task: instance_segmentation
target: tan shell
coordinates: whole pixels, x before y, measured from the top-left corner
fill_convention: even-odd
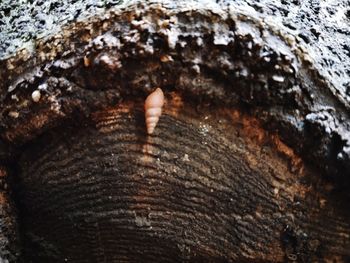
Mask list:
[[[152,134],[157,124],[162,113],[162,107],[164,104],[164,95],[161,89],[159,88],[158,88],[148,96],[145,101],[145,119],[146,123],[147,131],[148,134]]]

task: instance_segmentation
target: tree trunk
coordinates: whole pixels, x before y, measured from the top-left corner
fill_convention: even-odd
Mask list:
[[[349,58],[346,45],[327,48],[333,34],[346,41],[346,11],[338,25],[321,23],[325,31],[317,44],[310,41],[310,31],[315,38],[321,29],[316,29],[318,15],[330,10],[315,6],[312,0],[300,7],[297,0],[283,5],[268,0],[256,5],[250,2],[208,1],[180,2],[152,1],[117,4],[110,1],[92,8],[93,17],[87,17],[90,9],[81,2],[69,8],[68,1],[58,6],[44,5],[33,6],[39,11],[49,7],[54,12],[81,10],[72,21],[63,19],[58,32],[44,27],[43,34],[30,50],[22,37],[7,33],[12,43],[21,43],[10,49],[3,40],[0,80],[0,142],[1,178],[9,181],[10,188],[2,187],[1,211],[0,240],[3,244],[0,256],[2,260],[30,262],[250,262],[347,262],[350,258],[350,179],[350,135],[348,83]],[[153,135],[147,135],[143,107],[146,96],[157,87],[162,88],[166,101],[160,120]],[[328,53],[337,54],[332,67],[327,64]],[[310,16],[310,21],[299,17],[299,13]]]

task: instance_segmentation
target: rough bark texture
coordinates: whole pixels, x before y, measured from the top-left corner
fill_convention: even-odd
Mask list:
[[[44,23],[35,33],[39,38],[31,48],[23,48],[25,40],[19,34],[30,30],[16,24],[16,34],[11,34],[8,27],[20,18],[5,21],[2,31],[14,45],[10,48],[2,37],[0,84],[0,154],[1,160],[14,175],[20,217],[24,260],[36,262],[73,262],[168,261],[280,261],[327,261],[346,262],[350,255],[349,195],[350,157],[350,138],[348,82],[349,59],[347,43],[348,17],[345,0],[336,8],[330,0],[318,8],[313,1],[278,4],[274,1],[244,2],[224,1],[217,3],[211,1],[126,3],[107,11],[102,7],[114,4],[109,1],[97,8],[94,16],[87,19],[88,6],[74,0],[81,9],[71,22],[68,18],[57,24],[64,28],[58,33]],[[163,89],[168,101],[154,136],[146,136],[141,101],[155,86]],[[45,10],[73,14],[66,8],[70,1],[64,1],[57,6],[35,3],[34,10],[41,10],[46,21],[51,21]],[[338,25],[329,23],[316,25],[325,12],[336,12],[340,18]],[[335,34],[340,42],[328,47]],[[19,14],[28,12],[20,6],[16,8]],[[330,63],[330,51],[336,55]],[[28,43],[34,43],[30,36]]]
[[[0,168],[0,262],[15,262],[17,258],[20,254],[20,247],[18,233],[18,228],[17,217],[16,212],[14,208],[14,203],[12,199],[13,196],[9,184],[10,179],[9,178],[8,170],[5,166],[1,165]]]

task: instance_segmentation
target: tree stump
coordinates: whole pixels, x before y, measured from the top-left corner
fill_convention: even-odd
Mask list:
[[[312,1],[284,3],[264,0],[256,3],[252,1],[132,1],[123,3],[108,1],[89,5],[80,1],[56,1],[28,3],[27,10],[22,6],[0,4],[3,19],[1,44],[0,77],[0,165],[1,191],[0,262],[307,262],[346,262],[350,260],[350,194],[349,50],[346,42],[349,29],[349,16],[345,1],[333,6],[330,0],[320,7]],[[144,113],[144,101],[148,94],[159,87],[164,91],[166,101],[159,122],[152,135],[147,134]],[[24,27],[11,10],[17,10],[25,21],[27,12],[34,12],[32,19],[37,28]],[[68,14],[54,26],[53,14]],[[335,14],[342,18],[335,25],[330,17]],[[9,28],[13,21],[17,21],[14,35]],[[339,41],[328,47],[335,35]],[[319,15],[328,18],[319,23]]]

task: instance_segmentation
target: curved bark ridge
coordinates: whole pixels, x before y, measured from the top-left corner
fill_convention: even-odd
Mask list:
[[[350,243],[345,237],[350,235],[350,227],[341,211],[330,203],[337,199],[324,183],[320,183],[302,163],[292,150],[279,141],[275,136],[271,137],[251,118],[234,111],[206,108],[195,111],[176,97],[168,102],[153,136],[146,134],[142,104],[125,103],[116,107],[94,113],[91,122],[83,128],[65,128],[56,133],[48,134],[25,149],[19,162],[20,196],[24,237],[27,260],[58,262],[65,258],[69,262],[138,262],[171,262],[200,260],[225,261],[280,261],[296,259],[301,261],[327,259],[347,260]],[[292,173],[289,166],[298,167]]]
[[[88,21],[75,24],[66,29],[59,35],[38,43],[37,56],[25,62],[23,58],[6,61],[13,65],[2,73],[12,76],[0,85],[8,88],[8,93],[1,98],[1,137],[9,143],[22,143],[31,139],[49,128],[59,125],[60,121],[70,117],[77,112],[88,115],[91,110],[116,103],[123,97],[129,95],[139,96],[157,86],[170,90],[180,90],[200,101],[209,99],[232,107],[239,105],[247,107],[259,118],[264,121],[267,128],[278,131],[283,141],[295,149],[300,154],[330,175],[336,175],[341,181],[348,180],[350,171],[348,105],[326,82],[313,67],[307,55],[294,37],[277,30],[265,22],[234,10],[225,12],[220,9],[209,10],[186,6],[173,10],[157,4],[146,6],[140,4],[108,13],[104,17],[92,18]]]
[[[228,10],[226,9],[242,10],[252,16],[261,18],[272,23],[277,27],[289,32],[304,44],[319,70],[335,88],[344,99],[350,102],[349,69],[349,46],[348,42],[350,14],[349,4],[347,0],[326,0],[321,2],[312,0],[297,0],[291,1],[269,0],[232,0],[197,0],[187,1],[155,0],[149,1],[145,0],[140,2],[164,5],[168,8],[175,9],[185,6],[190,7]],[[38,40],[61,31],[64,25],[84,20],[93,15],[102,16],[110,7],[134,5],[136,1],[126,0],[122,1],[118,0],[91,1],[79,0],[42,0],[21,2],[9,0],[3,0],[0,4],[0,60],[13,56],[22,56],[27,57],[29,53],[35,52],[36,44]]]

